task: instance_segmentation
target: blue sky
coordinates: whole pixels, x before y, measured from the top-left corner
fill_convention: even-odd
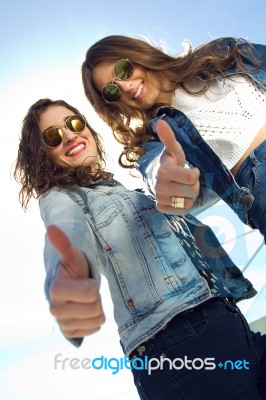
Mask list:
[[[262,41],[265,34],[265,12],[266,6],[263,0],[252,1],[248,0],[236,1],[225,0],[193,1],[165,0],[161,4],[151,1],[136,1],[132,2],[102,0],[91,2],[80,0],[73,2],[62,0],[47,0],[17,1],[1,1],[1,59],[6,61],[1,69],[0,83],[5,83],[21,77],[42,65],[47,66],[72,62],[78,57],[95,41],[103,36],[115,33],[120,34],[148,35],[165,39],[173,50],[180,49],[181,43],[184,38],[189,39],[193,45],[199,44],[214,36],[243,36],[255,41]]]
[[[54,355],[61,353],[66,357],[96,357],[101,355],[113,357],[122,357],[115,325],[112,316],[112,307],[105,281],[102,288],[103,300],[107,321],[99,334],[86,339],[81,349],[75,349],[65,340],[50,315],[43,291],[44,271],[42,256],[44,228],[39,215],[37,202],[33,202],[30,211],[26,214],[21,211],[18,201],[18,187],[9,174],[16,156],[21,121],[29,106],[41,97],[63,98],[79,108],[95,124],[96,130],[106,132],[106,147],[110,154],[110,165],[116,170],[117,178],[129,184],[128,173],[116,167],[118,148],[111,138],[111,134],[87,104],[82,90],[80,68],[87,48],[100,38],[112,34],[139,35],[166,42],[172,53],[182,51],[182,40],[187,39],[195,46],[219,36],[245,37],[254,42],[265,43],[265,26],[266,4],[265,0],[226,0],[192,1],[166,0],[159,2],[152,0],[137,0],[133,2],[102,0],[93,2],[86,0],[69,1],[65,0],[27,1],[1,0],[0,48],[1,52],[0,77],[0,102],[2,119],[1,124],[2,131],[1,194],[2,228],[0,250],[0,298],[1,302],[0,363],[1,400],[56,400],[119,399],[134,400],[138,398],[129,371],[122,371],[114,377],[109,371],[54,370]],[[263,241],[255,232],[228,247],[235,261],[243,265]],[[218,212],[216,231],[219,238],[226,241],[236,230],[237,224],[227,208]],[[265,249],[263,249],[247,271],[247,275],[260,290],[265,283]],[[254,312],[253,302],[246,302],[243,308],[251,319]],[[237,230],[246,230],[241,225]],[[204,215],[207,222],[210,216]]]

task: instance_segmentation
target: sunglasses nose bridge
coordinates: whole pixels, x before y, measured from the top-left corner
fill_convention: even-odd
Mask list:
[[[73,140],[77,137],[77,133],[72,130],[69,129],[65,126],[63,126],[60,128],[63,134],[62,140],[67,143],[68,142]]]
[[[121,92],[127,92],[132,90],[132,82],[129,78],[129,80],[117,80],[116,85],[120,88]]]

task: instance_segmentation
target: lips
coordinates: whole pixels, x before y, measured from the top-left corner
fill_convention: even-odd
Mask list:
[[[71,147],[66,154],[67,157],[72,157],[76,155],[85,149],[85,147],[86,147],[84,143],[78,143],[80,144],[76,144],[76,145]]]
[[[138,88],[135,94],[132,98],[135,100],[139,97],[143,89],[144,85],[144,84],[142,81]]]

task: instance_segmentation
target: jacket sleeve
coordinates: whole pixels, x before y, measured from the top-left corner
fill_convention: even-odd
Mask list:
[[[39,202],[40,212],[46,228],[50,225],[56,225],[67,235],[73,245],[81,250],[87,258],[91,276],[100,282],[100,276],[98,268],[99,262],[97,255],[97,250],[98,244],[90,226],[83,214],[81,207],[77,204],[63,191],[53,189],[41,197]],[[49,300],[50,285],[55,275],[60,259],[59,255],[50,243],[46,233],[45,237],[44,256],[44,262],[46,271],[45,290],[46,297]]]
[[[160,156],[163,151],[164,147],[162,143],[158,140],[146,142],[144,146],[145,152],[140,158],[137,163],[136,168],[141,174],[143,178],[144,183],[151,194],[155,198],[155,190],[156,176],[159,165]]]

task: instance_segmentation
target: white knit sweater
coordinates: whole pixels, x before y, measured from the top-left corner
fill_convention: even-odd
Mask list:
[[[259,131],[266,122],[266,90],[246,75],[237,74],[230,77],[217,79],[212,82],[210,87],[207,92],[199,95],[191,95],[180,88],[176,90],[172,106],[182,111],[189,117],[204,139],[221,159],[228,169],[232,169],[248,148]],[[193,91],[198,90],[203,83],[199,81],[190,85],[189,89]]]

